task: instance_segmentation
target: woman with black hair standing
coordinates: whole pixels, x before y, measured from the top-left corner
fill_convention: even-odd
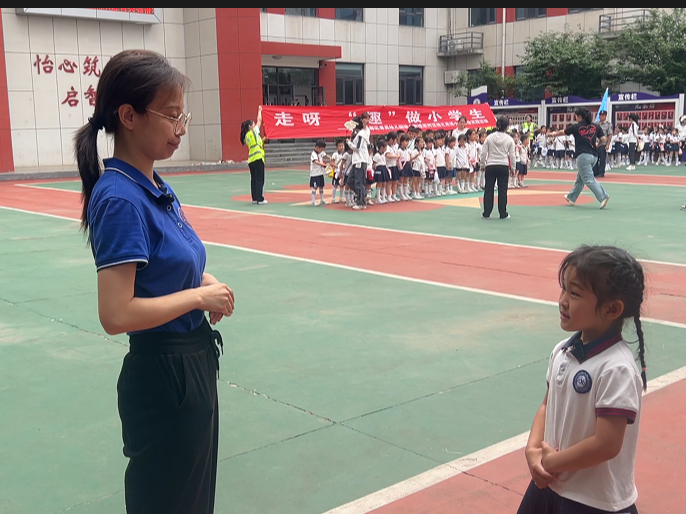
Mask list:
[[[639,124],[638,126],[639,116],[635,113],[629,114],[629,118],[631,122],[628,133],[629,151],[629,156],[630,164],[627,168],[628,172],[629,171],[635,170],[638,138]]]
[[[263,205],[268,204],[268,200],[264,199],[263,192],[265,177],[265,155],[263,142],[260,136],[260,128],[262,124],[262,105],[258,109],[257,121],[249,120],[244,121],[241,125],[240,141],[242,145],[247,145],[249,153],[248,157],[248,161],[251,177],[251,188],[252,204]]]
[[[506,133],[509,126],[509,118],[501,115],[496,124],[496,131],[491,133],[486,139],[482,148],[481,159],[481,168],[485,169],[485,182],[483,206],[484,210],[482,216],[485,220],[489,218],[494,206],[494,189],[497,180],[498,186],[498,207],[500,219],[506,219],[510,217],[507,211],[507,199],[508,177],[514,174],[516,162],[515,157],[515,147],[513,137]]]
[[[589,109],[581,107],[575,111],[577,123],[567,126],[566,130],[550,133],[548,137],[554,137],[564,134],[573,135],[575,139],[575,157],[579,168],[575,184],[571,192],[563,197],[573,207],[585,184],[593,192],[600,204],[600,209],[604,208],[609,200],[609,196],[604,189],[595,179],[593,172],[593,168],[598,160],[597,147],[606,144],[606,138],[600,125],[594,123]]]

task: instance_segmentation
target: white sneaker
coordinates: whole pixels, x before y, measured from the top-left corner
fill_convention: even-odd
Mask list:
[[[604,209],[606,206],[610,198],[609,194],[601,203],[600,205],[600,209]]]
[[[564,197],[566,201],[567,201],[570,206],[574,206],[575,204],[575,202],[569,199],[568,195],[566,194],[565,193]]]
[[[264,200],[256,203],[259,205],[267,205],[268,203],[268,202],[266,199]]]
[[[364,209],[364,207],[360,205],[356,204],[351,208],[354,210],[360,210]]]

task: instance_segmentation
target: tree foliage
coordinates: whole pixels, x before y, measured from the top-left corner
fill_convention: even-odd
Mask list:
[[[455,96],[470,96],[472,89],[483,86],[487,86],[487,91],[488,99],[505,98],[514,96],[517,85],[517,81],[515,77],[511,76],[506,76],[503,78],[496,68],[485,60],[482,60],[479,67],[475,73],[471,74],[465,72],[460,74],[456,83],[454,84],[453,89]]]
[[[636,82],[663,95],[671,95],[681,93],[686,89],[686,12],[684,8],[674,8],[671,13],[658,9],[649,9],[646,17],[627,27],[622,31],[616,42],[620,65],[620,72],[623,80]]]
[[[530,89],[544,88],[554,95],[573,95],[591,99],[601,97],[608,83],[614,82],[617,77],[612,60],[614,56],[613,45],[598,34],[582,32],[565,32],[555,32],[543,33],[527,42],[522,60],[525,72],[522,77],[523,87]]]

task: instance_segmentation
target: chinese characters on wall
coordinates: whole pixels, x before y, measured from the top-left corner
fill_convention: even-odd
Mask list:
[[[85,76],[90,76],[99,78],[101,74],[101,64],[98,56],[86,56],[81,64],[72,61],[68,58],[64,58],[61,62],[57,64],[57,73],[74,74],[80,73]],[[87,101],[90,106],[95,106],[96,92],[92,84],[85,91],[81,92],[72,85],[68,90],[59,92],[61,104],[71,107],[77,107],[82,100]],[[55,72],[56,63],[51,56],[36,54],[31,65],[35,68],[34,72],[38,74],[49,75]]]

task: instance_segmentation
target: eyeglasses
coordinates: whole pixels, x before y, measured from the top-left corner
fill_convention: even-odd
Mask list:
[[[192,118],[192,113],[181,113],[177,118],[160,113],[151,109],[147,109],[147,113],[148,112],[155,114],[161,117],[165,118],[174,122],[173,130],[175,135],[180,135],[182,130],[186,128],[189,124]]]

